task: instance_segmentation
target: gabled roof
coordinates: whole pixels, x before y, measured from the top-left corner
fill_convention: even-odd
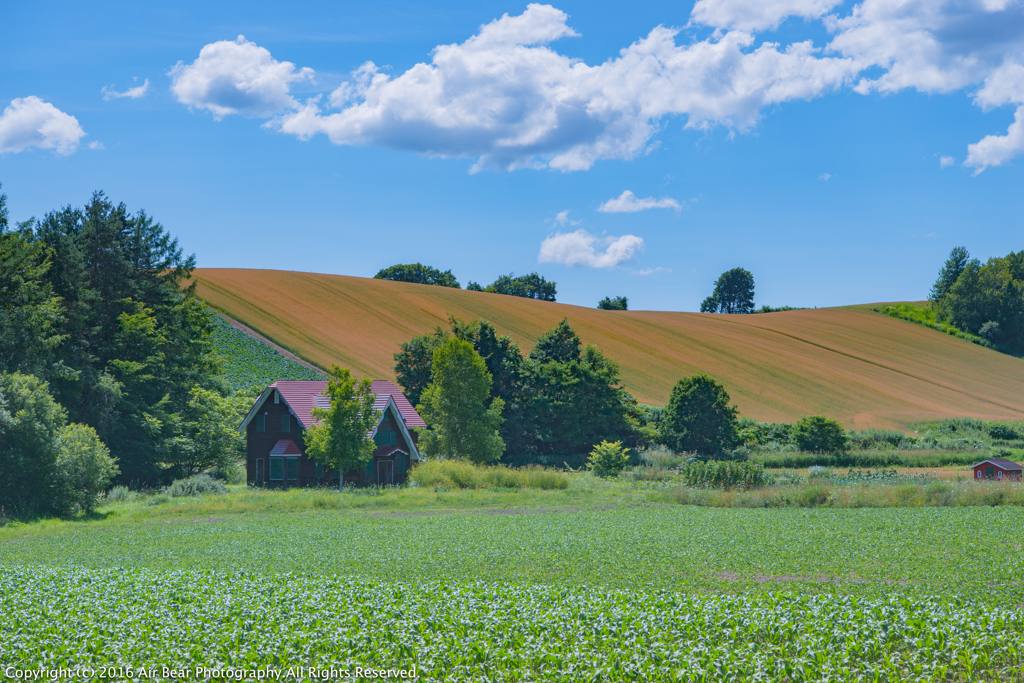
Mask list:
[[[291,440],[279,440],[271,450],[269,455],[301,455],[302,453],[296,444]]]
[[[328,382],[324,380],[313,381],[309,380],[287,381],[281,380],[269,385],[256,401],[239,427],[239,431],[243,431],[266,400],[277,390],[283,403],[304,429],[308,429],[315,421],[311,413],[314,408],[330,408],[330,402],[325,393]],[[389,406],[401,419],[398,425],[412,451],[411,456],[419,461],[419,455],[409,432],[409,428],[426,427],[425,423],[399,388],[394,384],[385,380],[372,381],[371,389],[376,395],[374,407],[380,414],[377,424],[368,436],[373,438]],[[288,441],[296,450],[296,454],[300,453],[294,443]],[[283,440],[276,445],[275,449],[282,444]]]
[[[387,457],[397,452],[405,455],[409,455],[408,451],[399,446],[384,446],[377,448],[374,452],[374,456],[379,457]]]
[[[305,380],[291,381],[281,380],[273,383],[261,394],[240,426],[240,430],[244,428],[254,416],[257,409],[271,394],[272,390],[277,390],[284,402],[303,428],[309,428],[314,422],[312,411],[315,407],[329,408],[329,401],[324,394],[327,388],[327,380]],[[383,412],[389,397],[394,401],[397,412],[402,418],[407,428],[426,427],[425,423],[399,388],[391,382],[384,380],[372,381],[371,389],[377,395],[374,407]]]
[[[1024,471],[1024,466],[1015,462],[1002,458],[992,458],[972,466],[972,469],[984,464],[989,463],[1005,471],[1015,471],[1019,470]]]

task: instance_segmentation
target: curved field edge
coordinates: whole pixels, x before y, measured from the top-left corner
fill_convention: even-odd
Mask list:
[[[1024,419],[1024,361],[925,328],[858,307],[801,310],[742,316],[650,311],[606,311],[479,292],[337,275],[245,269],[197,269],[198,294],[213,307],[323,369],[335,363],[376,378],[393,379],[393,355],[401,342],[445,324],[449,313],[467,320],[485,318],[528,350],[539,336],[566,316],[584,342],[598,346],[622,368],[623,384],[644,403],[664,404],[677,378],[704,371],[724,383],[743,415],[766,421],[788,421],[810,414],[824,414],[842,421],[849,427],[899,427],[918,422],[966,416],[992,420]]]
[[[213,669],[237,674],[271,669],[285,680],[320,679],[296,668],[413,670],[421,681],[476,680],[505,681],[654,680],[1017,681],[1024,665],[1024,613],[941,597],[912,600],[893,598],[867,599],[785,593],[742,596],[696,595],[673,592],[514,585],[502,582],[428,582],[416,585],[347,578],[185,571],[0,568],[0,662],[20,669],[132,666],[136,680],[138,668]]]

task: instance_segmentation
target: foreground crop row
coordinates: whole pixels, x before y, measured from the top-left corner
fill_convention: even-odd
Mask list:
[[[131,571],[0,567],[0,663],[17,668],[135,667],[238,668],[336,667],[416,668],[421,680],[564,681],[601,680],[833,680],[1016,680],[1024,666],[1024,616],[1021,612],[955,600],[866,599],[788,594],[751,596],[691,595],[681,593],[466,583],[396,584],[290,574],[272,576],[241,573]]]

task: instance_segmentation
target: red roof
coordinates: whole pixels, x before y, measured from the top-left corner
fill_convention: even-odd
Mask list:
[[[304,428],[309,428],[314,421],[311,413],[314,407],[329,408],[329,403],[324,395],[327,388],[327,381],[297,380],[299,381],[278,381],[269,386],[276,388]],[[425,423],[398,387],[394,384],[385,380],[372,381],[372,391],[377,394],[375,408],[380,410],[386,407],[388,396],[393,399],[407,428],[426,427]]]
[[[991,464],[1005,471],[1011,471],[1024,470],[1024,466],[1015,462],[1002,458],[992,458],[973,466],[972,469],[976,469],[976,468],[986,464]]]
[[[279,440],[275,445],[270,452],[270,455],[301,455],[302,453],[293,440]]]

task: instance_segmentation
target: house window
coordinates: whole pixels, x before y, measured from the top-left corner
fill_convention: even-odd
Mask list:
[[[280,481],[284,479],[284,458],[280,457],[270,457],[270,481]]]
[[[985,470],[985,477],[990,479],[994,477],[995,471],[993,467],[986,467]]]
[[[278,392],[274,390],[274,403],[279,405],[280,401],[280,396]]]
[[[390,445],[394,446],[396,443],[397,437],[397,433],[391,430],[390,435]]]
[[[265,432],[265,414],[258,414],[256,417],[256,432]]]
[[[289,434],[291,430],[290,425],[290,414],[286,414],[281,417],[281,431]]]
[[[298,480],[298,458],[296,457],[286,459],[286,464],[287,480]]]
[[[323,463],[316,463],[315,468],[315,479],[323,479]]]

